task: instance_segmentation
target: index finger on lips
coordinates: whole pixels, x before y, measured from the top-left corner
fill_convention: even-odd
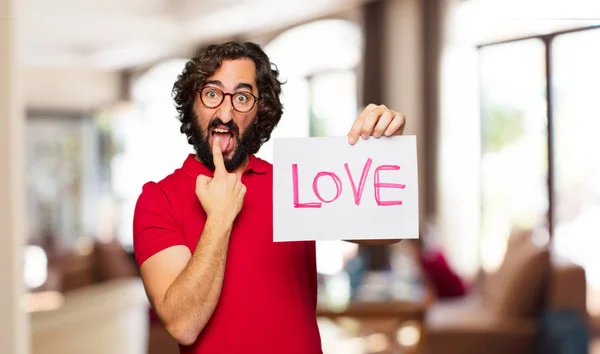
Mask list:
[[[212,152],[213,156],[213,162],[215,166],[215,174],[222,174],[226,173],[226,170],[224,164],[223,156],[222,154],[218,136],[215,136],[213,140]]]

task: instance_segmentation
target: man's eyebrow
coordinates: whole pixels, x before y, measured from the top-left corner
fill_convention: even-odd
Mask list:
[[[249,83],[243,82],[236,84],[234,91],[236,91],[240,89],[241,88],[246,88],[252,91],[253,90],[253,86]]]
[[[242,88],[246,88],[250,90],[251,91],[253,91],[253,87],[250,83],[244,82],[240,82],[235,86],[234,91],[236,91]],[[220,80],[207,80],[204,85],[213,85],[217,86],[221,88],[224,88],[224,86]]]
[[[222,88],[223,88],[223,83],[222,85],[221,81],[217,80],[208,80],[204,83],[207,85],[211,84],[214,85],[218,86]]]

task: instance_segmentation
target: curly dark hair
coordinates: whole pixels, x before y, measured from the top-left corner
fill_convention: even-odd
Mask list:
[[[278,81],[279,73],[277,67],[271,63],[268,57],[258,44],[250,42],[231,42],[210,45],[199,51],[197,55],[189,61],[175,83],[172,92],[178,114],[178,118],[181,123],[180,131],[186,135],[189,143],[193,145],[199,143],[194,141],[194,121],[196,116],[193,109],[196,94],[205,84],[206,80],[220,68],[223,60],[230,60],[248,58],[254,61],[256,68],[256,81],[259,95],[256,128],[256,132],[249,144],[249,153],[255,154],[264,143],[270,139],[273,130],[280,120],[283,113],[283,107],[280,100],[282,82]]]

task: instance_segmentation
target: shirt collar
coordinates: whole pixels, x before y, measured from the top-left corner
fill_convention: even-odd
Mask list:
[[[195,179],[200,174],[212,177],[214,173],[209,168],[195,158],[195,154],[190,153],[184,162],[182,169],[186,174]],[[254,173],[263,174],[267,172],[267,163],[261,159],[256,157],[255,155],[251,154],[249,157],[249,162],[244,171],[244,174],[250,171]]]

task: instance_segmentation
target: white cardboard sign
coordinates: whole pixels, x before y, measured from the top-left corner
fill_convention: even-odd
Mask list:
[[[361,139],[354,145],[349,144],[346,137],[273,139],[273,215],[274,241],[407,239],[418,238],[418,180],[416,136],[395,136],[391,137]]]

